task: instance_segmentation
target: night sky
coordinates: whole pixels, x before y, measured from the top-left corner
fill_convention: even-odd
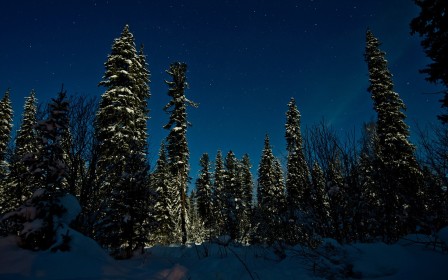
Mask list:
[[[200,155],[207,151],[213,159],[218,149],[222,149],[224,155],[231,149],[239,157],[248,152],[254,165],[258,164],[263,146],[264,134],[269,133],[275,156],[285,157],[284,123],[288,100],[294,96],[302,116],[302,131],[323,119],[339,132],[355,131],[359,137],[361,124],[376,118],[368,88],[368,71],[364,61],[365,33],[368,27],[380,39],[394,77],[395,88],[407,106],[407,123],[413,128],[416,121],[423,125],[429,122],[436,122],[436,115],[441,113],[439,96],[423,94],[440,90],[427,83],[418,71],[428,63],[420,45],[420,38],[410,35],[409,22],[420,12],[411,0],[343,0],[263,1],[241,0],[217,1],[22,1],[12,1],[1,1],[0,96],[10,87],[15,114],[16,130],[25,97],[35,88],[39,102],[45,103],[59,91],[62,83],[69,94],[100,95],[106,90],[97,86],[104,73],[104,63],[110,51],[113,40],[119,36],[125,24],[129,24],[137,45],[144,44],[151,73],[151,88],[149,134],[151,163],[155,164],[160,143],[167,133],[162,127],[169,119],[162,109],[169,100],[164,80],[169,78],[165,71],[173,61],[187,62],[189,69],[187,75],[190,88],[186,93],[188,98],[200,104],[199,109],[189,108],[189,120],[193,125],[188,132],[192,171],[190,175],[196,177]]]

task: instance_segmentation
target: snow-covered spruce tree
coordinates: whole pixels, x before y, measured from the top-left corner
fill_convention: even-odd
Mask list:
[[[258,169],[257,190],[257,206],[261,206],[266,196],[267,189],[273,185],[273,163],[275,158],[272,152],[272,149],[270,145],[270,140],[268,135],[265,135],[264,146],[261,159],[259,165]]]
[[[143,115],[139,122],[142,126],[140,129],[145,131],[145,134],[141,135],[142,138],[141,141],[146,143],[147,137],[146,121],[149,119],[148,114],[149,114],[149,110],[147,106],[148,99],[150,98],[150,90],[149,86],[150,80],[150,73],[148,69],[147,57],[144,53],[144,48],[142,44],[139,51],[137,59],[138,61],[137,68],[138,68],[136,81],[138,92],[138,96],[140,100],[139,105]]]
[[[11,132],[13,124],[12,117],[13,119],[13,112],[10,97],[10,90],[8,89],[5,93],[3,97],[0,102],[0,182],[4,181],[6,176],[8,172],[8,163],[6,157],[9,144],[11,137]]]
[[[68,194],[66,188],[67,167],[64,158],[64,146],[69,127],[68,115],[69,105],[65,98],[66,93],[62,90],[49,105],[49,115],[47,119],[38,123],[37,127],[41,148],[36,158],[32,157],[28,158],[31,172],[39,182],[41,188],[33,190],[33,196],[15,211],[5,215],[2,221],[10,234],[19,234],[19,245],[25,248],[36,250],[45,250],[51,247],[54,250],[68,250],[70,238],[68,224],[79,214],[80,208],[75,197]]]
[[[216,155],[215,162],[213,177],[212,201],[213,211],[212,215],[213,219],[213,230],[216,236],[221,236],[224,232],[224,224],[226,224],[225,218],[226,218],[225,211],[225,195],[224,182],[225,174],[224,163],[221,150],[219,150]]]
[[[313,214],[314,219],[313,224],[313,229],[319,236],[324,237],[329,237],[329,230],[331,226],[330,222],[330,206],[328,196],[325,187],[325,180],[323,172],[320,166],[317,162],[314,162],[312,173],[312,184],[311,207]]]
[[[9,200],[9,207],[8,211],[14,210],[32,195],[32,191],[38,188],[35,176],[29,172],[29,167],[27,163],[29,163],[35,160],[41,148],[38,139],[36,127],[37,123],[36,119],[37,103],[34,90],[32,90],[30,94],[26,99],[23,112],[21,124],[15,140],[15,148],[11,159],[10,168],[10,172],[8,182],[8,193],[12,196]]]
[[[131,196],[128,201],[133,206],[131,216],[134,216],[133,231],[132,235],[134,246],[129,247],[140,248],[142,253],[149,237],[150,225],[148,219],[149,211],[150,207],[153,202],[148,198],[150,197],[149,166],[147,159],[148,151],[148,140],[147,124],[149,117],[148,101],[150,97],[150,90],[149,86],[150,80],[150,73],[148,69],[147,57],[144,53],[144,49],[142,44],[137,57],[136,72],[136,88],[135,90],[139,100],[137,108],[137,117],[136,121],[137,127],[137,149],[141,152],[135,154],[134,158],[131,162],[133,165],[131,171],[136,175],[128,177],[130,181],[131,186],[133,186]]]
[[[95,123],[95,134],[98,150],[98,177],[99,187],[98,208],[100,215],[95,226],[96,240],[104,247],[110,250],[110,254],[118,258],[129,257],[135,249],[143,246],[149,233],[147,227],[149,191],[147,153],[147,135],[146,122],[148,118],[146,106],[149,96],[149,74],[147,70],[144,55],[136,51],[133,34],[129,30],[129,26],[125,25],[120,37],[114,40],[111,53],[105,64],[106,71],[100,85],[106,87],[106,92],[102,95]]]
[[[243,194],[242,203],[242,216],[240,221],[241,242],[248,242],[248,239],[251,233],[252,225],[251,227],[253,212],[253,198],[254,184],[251,171],[251,167],[252,167],[249,156],[248,154],[244,154],[240,164],[239,178]]]
[[[409,129],[404,121],[406,116],[403,112],[405,105],[393,88],[392,75],[389,70],[384,52],[379,49],[380,43],[370,30],[366,34],[366,43],[365,58],[368,68],[370,85],[368,89],[373,100],[374,108],[377,113],[377,126],[378,144],[377,155],[380,173],[378,185],[380,189],[378,195],[382,202],[383,214],[381,221],[381,230],[384,241],[389,243],[395,241],[402,235],[414,230],[421,211],[420,191],[422,180],[422,174],[417,163],[414,153],[415,148],[409,141]]]
[[[151,181],[152,189],[155,194],[154,198],[155,202],[152,208],[152,218],[153,220],[151,234],[151,242],[162,244],[173,244],[179,241],[180,235],[178,232],[178,216],[175,214],[179,212],[180,205],[179,202],[179,192],[177,188],[173,188],[172,179],[169,167],[164,143],[160,145],[159,157],[157,161],[155,171],[153,172]]]
[[[273,167],[273,171],[274,185],[275,187],[269,195],[273,197],[272,206],[276,205],[277,209],[278,217],[273,217],[277,220],[273,223],[276,225],[279,225],[274,228],[274,233],[276,231],[277,240],[284,240],[285,236],[285,228],[287,225],[287,202],[286,197],[285,178],[283,169],[279,158],[275,158]]]
[[[258,172],[257,199],[257,211],[256,215],[258,220],[257,223],[257,230],[255,240],[262,243],[272,244],[274,242],[283,238],[282,226],[282,205],[284,205],[284,186],[283,184],[281,168],[279,163],[273,154],[268,135],[266,135],[264,142],[264,147],[259,165]]]
[[[225,169],[224,186],[225,198],[224,202],[225,216],[225,234],[229,235],[232,240],[240,240],[242,233],[240,227],[240,222],[243,217],[244,213],[243,199],[244,195],[244,191],[241,185],[239,174],[240,170],[239,161],[233,152],[229,151],[225,159]]]
[[[127,223],[130,224],[124,232],[124,236],[127,240],[127,249],[124,256],[119,256],[121,257],[129,258],[134,250],[139,249],[139,253],[143,253],[145,246],[149,240],[150,227],[149,210],[152,203],[149,176],[149,165],[146,160],[146,156],[133,154],[133,157],[128,157],[129,163],[124,177],[123,177],[125,185],[129,186],[129,190],[125,202],[130,206],[129,210],[129,214],[123,218],[128,219]]]
[[[168,160],[172,176],[173,184],[179,191],[180,197],[180,212],[175,214],[179,217],[181,233],[181,241],[183,245],[188,241],[187,230],[187,187],[189,179],[189,152],[186,134],[187,128],[190,124],[187,120],[187,105],[197,107],[197,104],[187,99],[185,95],[185,91],[188,85],[186,81],[186,77],[187,65],[184,63],[176,62],[171,64],[167,73],[171,76],[172,80],[166,82],[169,87],[168,95],[171,99],[168,104],[163,109],[170,114],[169,122],[163,127],[170,131],[166,139],[168,155]]]
[[[10,141],[11,130],[13,125],[12,118],[13,111],[11,106],[10,93],[9,88],[5,93],[3,97],[0,101],[0,214],[14,209],[15,203],[16,201],[14,192],[12,192],[11,184],[9,178],[9,163],[7,159],[7,155]]]
[[[66,93],[62,88],[56,99],[52,99],[52,101],[49,105],[49,114],[47,119],[42,121],[38,122],[36,127],[40,146],[42,147],[38,154],[37,158],[32,157],[26,157],[25,162],[30,165],[30,170],[39,182],[39,187],[44,188],[50,192],[66,191],[67,187],[67,175],[66,154],[67,138],[69,134],[69,120],[68,116],[69,108],[69,104],[66,98]],[[31,190],[34,193],[36,189]]]
[[[199,216],[204,223],[206,230],[210,232],[211,227],[213,220],[212,214],[213,210],[212,199],[212,175],[210,171],[210,161],[208,153],[204,153],[200,159],[200,165],[201,167],[199,175],[196,181],[196,195],[198,212]]]
[[[189,241],[196,244],[201,243],[206,239],[208,233],[205,229],[204,224],[198,212],[197,195],[196,190],[192,190],[188,198],[188,230],[189,234],[188,235]]]
[[[288,228],[290,229],[286,240],[291,243],[298,243],[299,232],[302,232],[301,242],[307,241],[304,235],[311,237],[313,229],[312,230],[313,219],[311,209],[311,189],[310,176],[307,163],[303,151],[303,141],[301,133],[300,120],[300,113],[296,105],[295,99],[293,97],[288,104],[288,110],[286,114],[286,122],[285,127],[286,129],[285,136],[287,144],[287,173],[286,184],[288,211],[289,219],[291,224]]]
[[[2,234],[17,235],[17,245],[23,248],[33,250],[46,250],[50,249],[52,252],[59,251],[69,251],[71,247],[72,234],[71,233],[70,225],[80,213],[81,208],[77,200],[74,196],[63,191],[51,192],[42,188],[37,190],[33,195],[14,211],[4,214],[0,219],[0,231]]]

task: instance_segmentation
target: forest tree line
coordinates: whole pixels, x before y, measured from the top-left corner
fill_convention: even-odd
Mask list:
[[[68,97],[63,89],[45,108],[39,107],[33,90],[26,99],[21,123],[11,148],[12,110],[9,90],[0,102],[0,210],[2,214],[0,235],[19,235],[21,246],[30,249],[48,249],[57,240],[55,218],[67,211],[57,203],[68,193],[78,198],[82,210],[72,227],[95,240],[116,258],[128,258],[138,249],[151,244],[182,244],[215,240],[227,235],[232,241],[247,244],[276,244],[317,246],[322,238],[333,238],[343,243],[383,241],[390,244],[411,232],[433,233],[448,223],[447,194],[448,178],[448,129],[444,124],[429,133],[421,131],[420,153],[416,155],[416,148],[409,140],[409,129],[405,122],[405,104],[394,90],[392,77],[378,39],[368,30],[366,34],[365,59],[369,74],[369,90],[377,116],[376,121],[364,125],[361,139],[340,139],[335,132],[324,124],[318,124],[302,136],[300,111],[293,97],[287,105],[285,126],[286,166],[273,154],[268,134],[266,136],[256,178],[251,172],[251,161],[248,154],[239,159],[231,152],[218,151],[213,161],[207,152],[200,158],[200,172],[194,183],[195,188],[189,192],[190,167],[187,137],[187,106],[198,106],[185,96],[187,64],[178,62],[172,63],[167,71],[170,78],[167,82],[169,102],[163,109],[170,117],[164,128],[169,133],[160,147],[156,164],[151,172],[149,161],[147,122],[149,118],[150,76],[143,48],[137,50],[133,35],[126,25],[119,38],[115,39],[105,65],[106,70],[100,85],[106,89],[98,103],[94,98],[78,96]],[[427,13],[413,21],[414,32],[419,32],[417,21]],[[24,213],[31,205],[36,213]],[[446,124],[446,115],[441,115],[441,122]]]

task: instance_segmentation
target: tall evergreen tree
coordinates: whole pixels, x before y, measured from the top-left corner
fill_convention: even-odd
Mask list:
[[[244,154],[240,164],[240,182],[243,194],[242,203],[242,216],[240,222],[240,228],[242,240],[243,241],[249,237],[251,230],[251,226],[253,210],[253,197],[254,185],[251,170],[252,165],[248,154]]]
[[[174,244],[179,240],[179,236],[177,235],[178,219],[176,215],[179,211],[180,206],[177,199],[179,196],[178,189],[173,188],[172,180],[167,158],[165,145],[162,142],[159,153],[159,157],[156,164],[156,168],[153,174],[151,182],[155,196],[154,200],[155,200],[152,211],[152,217],[154,220],[152,233],[152,241],[156,243],[167,244]]]
[[[15,140],[15,147],[12,159],[11,160],[9,180],[9,193],[14,195],[11,201],[11,208],[16,208],[28,198],[31,196],[33,190],[37,189],[35,177],[29,170],[29,166],[25,163],[36,160],[36,157],[41,149],[41,145],[39,145],[36,127],[37,123],[36,117],[37,109],[37,102],[34,90],[32,90],[30,94],[26,99],[23,112],[20,128],[17,132],[17,136]]]
[[[303,142],[300,125],[300,113],[296,105],[295,99],[292,97],[288,105],[288,110],[286,114],[286,122],[285,126],[286,130],[285,136],[287,144],[287,171],[286,186],[289,215],[290,219],[294,224],[289,228],[299,230],[310,237],[312,230],[311,224],[314,222],[311,211],[311,187],[309,169],[303,151]],[[299,234],[293,230],[290,234],[291,239]],[[294,242],[294,240],[289,241]]]
[[[284,172],[280,160],[276,157],[273,164],[273,171],[274,187],[271,191],[270,195],[272,198],[272,206],[277,208],[274,215],[272,216],[273,222],[272,224],[274,236],[277,236],[272,240],[284,240],[285,236],[285,225],[287,225],[287,205]]]
[[[15,161],[20,162],[25,155],[32,153],[36,153],[38,149],[36,144],[37,140],[36,126],[37,122],[36,116],[37,112],[37,99],[35,95],[35,91],[32,90],[29,96],[25,98],[25,103],[23,109],[22,119],[21,121],[20,128],[17,132],[17,135],[15,141],[15,148],[13,157]]]
[[[427,80],[433,83],[439,83],[445,86],[444,96],[442,100],[442,107],[448,109],[448,45],[447,41],[448,33],[448,25],[445,23],[448,22],[448,2],[444,0],[415,0],[415,2],[421,9],[419,16],[413,19],[410,23],[412,34],[418,33],[423,39],[421,44],[425,50],[426,55],[433,61],[424,69],[420,72],[427,74]],[[438,117],[444,124],[448,123],[448,114],[443,114]]]
[[[200,164],[201,168],[199,176],[196,181],[196,192],[198,213],[200,217],[205,224],[205,229],[210,229],[213,217],[212,216],[213,209],[212,200],[212,185],[210,168],[210,164],[209,155],[205,152],[200,159]]]
[[[368,89],[373,100],[374,108],[377,113],[377,126],[378,144],[377,155],[381,180],[377,183],[380,187],[379,197],[383,204],[384,214],[381,227],[383,237],[386,242],[394,242],[402,235],[414,229],[419,215],[422,211],[419,200],[422,175],[414,154],[415,147],[409,142],[409,130],[404,121],[406,116],[403,112],[405,105],[393,88],[392,75],[388,68],[384,52],[379,49],[380,43],[370,30],[366,33],[366,43],[365,58],[368,67],[370,84]]]
[[[148,101],[151,95],[149,86],[150,80],[150,73],[148,69],[147,57],[144,53],[144,49],[142,45],[137,56],[136,73],[136,87],[135,91],[139,101],[138,104],[138,110],[137,112],[138,116],[136,122],[138,129],[138,133],[137,135],[139,148],[147,154],[148,153],[147,140],[148,140],[147,123],[149,119]]]
[[[4,180],[6,175],[8,172],[8,163],[6,157],[9,144],[11,137],[11,132],[13,124],[12,120],[13,116],[13,112],[10,97],[10,93],[9,88],[5,93],[3,97],[0,102],[0,182]]]
[[[171,172],[173,177],[173,183],[179,191],[180,195],[180,211],[178,214],[181,227],[182,244],[187,243],[187,187],[189,179],[189,152],[186,134],[187,128],[190,124],[187,120],[187,105],[198,107],[195,103],[187,99],[185,95],[185,91],[187,87],[186,77],[187,65],[183,63],[178,62],[170,64],[170,69],[166,71],[171,77],[173,81],[166,81],[169,87],[168,95],[171,99],[168,104],[163,109],[170,114],[169,122],[163,127],[170,131],[166,139],[169,163]]]
[[[67,175],[66,152],[66,140],[69,133],[69,120],[68,118],[69,104],[66,98],[66,92],[62,89],[58,94],[57,98],[52,100],[49,106],[49,114],[48,119],[38,122],[37,127],[41,149],[38,153],[37,160],[33,157],[27,158],[27,162],[31,160],[30,165],[31,172],[39,181],[40,187],[45,189],[50,192],[67,191]],[[37,190],[34,188],[33,192]]]
[[[263,204],[264,199],[265,199],[268,188],[274,185],[273,172],[273,167],[275,158],[272,152],[272,149],[270,145],[270,140],[268,135],[265,135],[264,146],[262,153],[262,156],[260,161],[258,170],[257,191],[257,203],[259,207]]]
[[[143,252],[145,245],[148,241],[149,231],[150,231],[149,216],[148,210],[152,202],[150,199],[149,165],[147,161],[148,155],[148,139],[147,124],[149,117],[148,101],[150,97],[150,90],[149,86],[150,80],[150,74],[143,49],[143,44],[137,54],[136,61],[138,62],[135,67],[136,86],[134,91],[138,99],[136,110],[136,116],[135,123],[137,128],[136,133],[137,140],[135,144],[135,149],[139,152],[134,154],[128,167],[129,173],[127,177],[127,182],[131,187],[130,194],[128,198],[128,202],[131,206],[131,214],[130,212],[132,226],[130,228],[129,238],[130,242],[130,248],[139,248]]]
[[[32,233],[30,237],[26,236],[25,241],[28,246],[35,246],[40,249],[44,249],[57,241],[56,236],[61,225],[56,221],[63,215],[66,210],[60,202],[61,198],[68,194],[68,185],[67,181],[68,173],[67,155],[69,142],[67,142],[70,136],[69,119],[69,103],[66,97],[66,91],[62,88],[56,98],[52,98],[48,106],[48,115],[46,119],[38,122],[36,127],[38,138],[38,145],[40,149],[37,154],[37,157],[33,156],[25,157],[25,163],[30,166],[30,172],[35,176],[35,180],[39,183],[34,187],[32,198],[25,202],[25,205],[30,204],[35,207],[37,212],[36,219],[42,223],[39,230]]]
[[[239,172],[240,168],[239,163],[235,155],[232,151],[229,151],[225,159],[225,169],[224,186],[225,198],[224,202],[225,218],[225,233],[229,235],[233,240],[237,240],[241,237],[240,226],[240,222],[243,215],[243,197],[244,195],[239,176]]]
[[[284,205],[284,191],[283,176],[280,164],[273,154],[268,135],[265,136],[264,147],[258,170],[257,203],[257,215],[259,218],[257,232],[257,238],[263,243],[273,244],[273,242],[282,238],[282,234],[281,230],[282,226],[282,222],[281,218],[282,214],[282,205]]]
[[[214,171],[213,176],[213,185],[212,198],[213,212],[214,230],[216,235],[220,236],[224,231],[225,217],[225,195],[224,182],[225,174],[224,163],[221,150],[219,150],[216,155]]]
[[[68,103],[65,98],[66,92],[62,90],[58,95],[49,105],[49,113],[48,118],[38,123],[37,128],[39,132],[39,140],[42,148],[36,157],[30,157],[30,172],[38,179],[40,184],[39,189],[34,189],[32,197],[23,204],[17,211],[8,214],[8,223],[15,231],[10,233],[19,235],[21,246],[34,250],[45,250],[54,244],[61,243],[59,240],[63,238],[59,229],[64,228],[64,220],[63,215],[67,210],[61,201],[62,198],[69,198],[73,207],[77,204],[76,200],[73,196],[67,197],[66,183],[67,169],[64,154],[64,142],[69,129],[68,110]],[[33,209],[33,215],[28,214],[29,209]],[[68,235],[69,231],[67,230],[63,234]],[[51,249],[58,249],[54,247]]]
[[[127,25],[123,29],[120,37],[115,40],[112,46],[112,50],[105,64],[106,71],[100,85],[106,87],[106,92],[102,95],[95,123],[95,134],[98,145],[98,164],[100,188],[99,195],[101,217],[96,226],[97,239],[102,245],[110,250],[111,254],[117,257],[129,257],[134,249],[143,245],[142,236],[148,234],[140,233],[138,237],[136,232],[146,231],[142,226],[147,218],[145,207],[148,203],[148,192],[147,135],[146,127],[147,115],[146,103],[149,96],[148,78],[149,73],[146,69],[145,59],[142,53],[138,54],[135,47],[134,38]]]
[[[11,192],[11,187],[7,176],[9,172],[9,163],[7,160],[7,155],[11,134],[10,135],[13,123],[12,122],[12,115],[13,113],[11,105],[10,94],[9,88],[5,93],[3,97],[0,101],[0,213],[2,213],[13,210],[17,201],[15,197],[14,193]]]
[[[188,229],[189,235],[189,242],[198,243],[202,243],[206,238],[207,233],[204,227],[204,224],[200,216],[198,211],[197,196],[196,190],[192,190],[189,196],[188,201],[188,215],[189,225]]]

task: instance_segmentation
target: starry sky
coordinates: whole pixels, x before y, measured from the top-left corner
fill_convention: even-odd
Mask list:
[[[169,100],[164,80],[169,78],[165,71],[173,61],[180,61],[188,63],[187,79],[190,87],[186,93],[188,98],[200,104],[198,108],[188,110],[189,121],[193,124],[188,133],[191,156],[192,177],[196,177],[199,158],[206,151],[214,158],[219,148],[225,155],[230,149],[239,157],[248,152],[256,169],[263,146],[264,134],[269,133],[275,156],[285,157],[284,123],[288,100],[294,96],[302,116],[302,130],[323,120],[342,135],[349,130],[359,136],[362,123],[375,119],[368,88],[368,71],[364,61],[365,33],[368,27],[380,39],[394,77],[395,88],[407,106],[407,123],[413,128],[416,122],[423,125],[429,122],[436,122],[436,115],[441,113],[439,95],[423,94],[440,90],[427,83],[418,71],[429,62],[420,46],[420,38],[410,35],[409,22],[420,12],[411,0],[281,0],[174,1],[168,0],[140,1],[91,0],[39,1],[1,1],[0,92],[10,87],[17,129],[25,96],[34,88],[40,102],[45,103],[58,92],[63,84],[68,93],[99,96],[106,90],[97,86],[104,73],[104,65],[114,39],[119,36],[125,24],[129,24],[137,45],[144,44],[151,75],[150,119],[149,123],[151,163],[155,164],[160,143],[167,133],[162,127],[169,119],[162,109]]]

